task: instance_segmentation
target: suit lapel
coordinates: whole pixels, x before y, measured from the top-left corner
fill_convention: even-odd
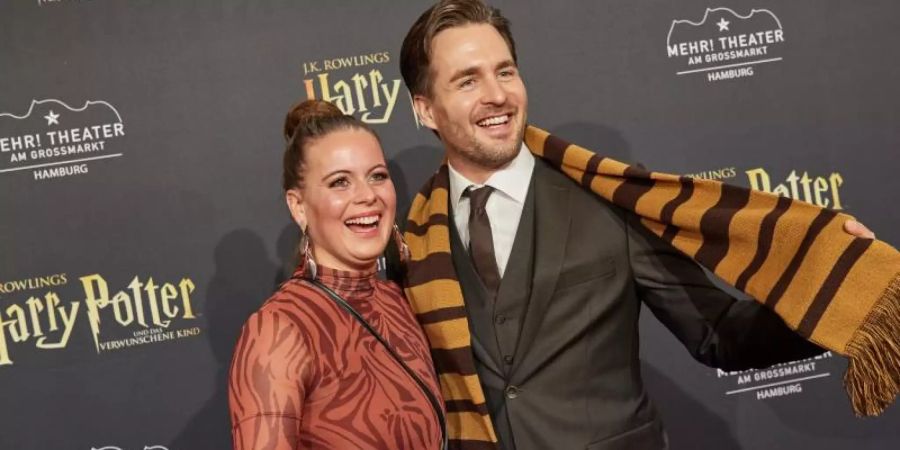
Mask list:
[[[540,327],[562,267],[571,218],[570,213],[570,182],[562,177],[554,177],[551,169],[541,160],[537,158],[534,170],[535,220],[535,251],[532,289],[518,344],[510,377],[513,383],[520,381],[528,376],[539,362],[525,357]]]

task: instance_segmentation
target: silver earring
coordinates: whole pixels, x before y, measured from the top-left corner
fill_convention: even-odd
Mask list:
[[[312,256],[311,240],[307,233],[307,227],[303,227],[300,246],[303,257],[303,268],[307,275],[311,279],[315,279],[317,274],[317,265]]]
[[[411,259],[411,253],[409,247],[404,238],[397,225],[398,224],[393,224],[393,232],[395,243],[397,247],[400,258],[400,260],[403,264],[407,264]]]

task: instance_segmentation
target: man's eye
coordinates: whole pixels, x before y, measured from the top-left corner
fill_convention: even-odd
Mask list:
[[[473,86],[475,82],[474,79],[465,79],[459,83],[459,87],[462,88],[467,88]]]
[[[329,188],[333,188],[346,187],[349,185],[349,181],[346,178],[342,177],[329,182]]]

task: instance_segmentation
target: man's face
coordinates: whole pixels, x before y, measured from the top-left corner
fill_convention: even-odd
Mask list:
[[[527,93],[507,44],[495,28],[487,24],[474,24],[446,29],[437,34],[432,42],[432,54],[430,70],[431,82],[430,96],[415,96],[416,109],[422,122],[439,133],[452,165],[465,174],[490,172],[504,166],[517,155],[522,141],[527,109]]]

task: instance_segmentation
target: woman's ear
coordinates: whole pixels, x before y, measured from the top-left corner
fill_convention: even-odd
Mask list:
[[[305,233],[308,224],[305,211],[305,204],[303,200],[303,196],[301,190],[298,188],[292,188],[285,192],[285,199],[289,210],[293,219]]]

